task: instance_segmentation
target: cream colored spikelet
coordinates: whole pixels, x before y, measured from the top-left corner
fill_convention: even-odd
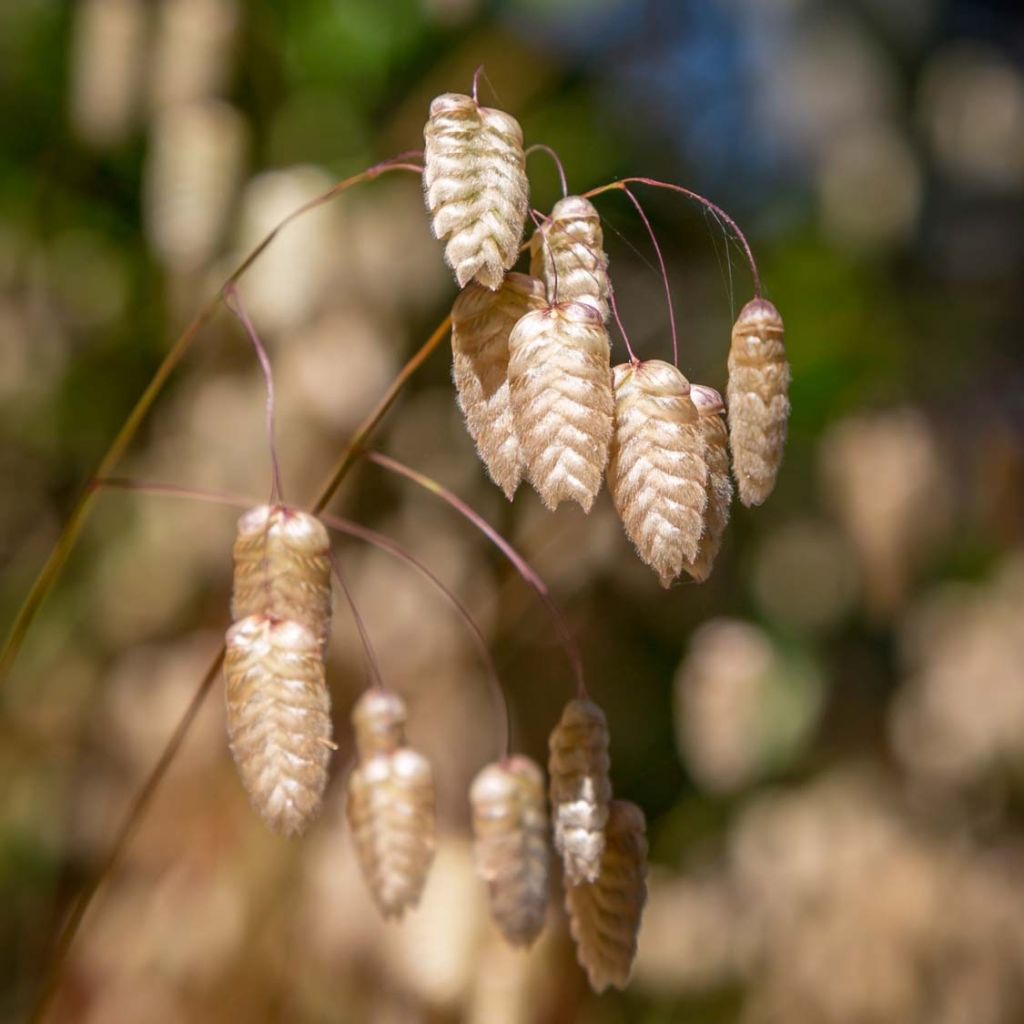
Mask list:
[[[705,458],[705,442],[696,407],[690,397],[690,384],[677,368],[658,359],[644,362],[620,364],[614,368],[615,428],[608,471],[609,489],[626,532],[642,560],[655,570],[663,587],[668,587],[698,555],[707,504],[708,467]]]
[[[524,460],[520,443],[515,431],[510,404],[508,379],[509,335],[516,322],[528,311],[542,308],[544,304],[544,287],[542,282],[526,275],[509,272],[499,290],[492,291],[476,282],[469,283],[458,296],[452,309],[453,376],[461,409],[480,456],[492,478],[511,501],[523,474]]]
[[[764,299],[756,298],[744,305],[733,328],[728,364],[729,373],[727,390],[728,422],[733,471],[741,501],[748,506],[760,505],[772,491],[782,459],[790,407],[788,396],[790,373],[785,355],[783,322],[776,308]]]
[[[598,993],[610,985],[622,989],[628,982],[637,948],[637,941],[646,895],[647,855],[646,825],[643,813],[635,804],[615,799],[611,804],[606,829],[606,843],[600,866],[600,875],[594,883],[568,887],[566,893],[566,908],[579,962],[586,971],[590,985]]]
[[[400,696],[378,688],[366,692],[352,711],[360,759],[348,778],[346,812],[362,872],[377,906],[386,918],[398,917],[418,903],[433,857],[435,845],[435,793],[432,768],[425,757],[406,746],[404,732],[405,708]]]
[[[239,620],[227,633],[225,662],[227,728],[231,751],[252,805],[271,828],[286,835],[300,834],[320,810],[332,746],[330,707],[319,640],[304,624],[255,614]]]
[[[432,216],[435,237],[446,241],[445,256],[461,288],[474,279],[492,290],[500,287],[506,270],[516,262],[528,207],[528,180],[526,175],[522,131],[516,119],[503,111],[481,106],[471,96],[449,93],[434,98],[425,128],[424,186],[427,206]]]
[[[233,619],[237,620],[251,615],[261,615],[300,622],[313,632],[324,647],[329,636],[331,615],[330,544],[328,533],[322,523],[311,514],[277,505],[262,505],[249,510],[240,518],[234,548],[234,571],[231,610]]]
[[[613,401],[610,368],[610,343],[599,314],[592,306],[568,302],[528,313],[517,322],[510,335],[509,385],[514,424],[523,449],[527,476],[547,507],[554,510],[562,500],[575,500],[588,513],[601,484],[612,432]]]
[[[696,558],[685,567],[687,571],[697,582],[703,582],[709,577],[729,519],[734,486],[730,475],[727,428],[723,420],[724,405],[720,395],[715,389],[702,385],[691,385],[690,397],[699,412],[699,422],[705,445],[705,459],[708,471],[704,532],[701,537]]]
[[[598,310],[603,322],[608,320],[610,283],[608,273],[608,259],[603,247],[603,235],[599,213],[590,201],[580,196],[568,196],[558,201],[552,209],[550,219],[536,229],[531,238],[530,249],[531,255],[530,274],[545,281],[549,301],[554,302],[579,302],[589,304]]]
[[[471,786],[470,799],[473,814],[474,856],[477,873],[488,885],[491,916],[505,939],[514,946],[530,945],[542,929],[547,908],[549,887],[548,821],[546,812],[543,775],[537,764],[522,756],[514,756],[503,761],[488,765],[478,773]]]
[[[592,881],[597,877],[604,845],[604,832],[611,796],[609,742],[606,718],[602,710],[590,699],[574,699],[567,704],[558,723],[549,738],[550,798],[554,828],[554,844],[562,858],[566,878],[569,883]]]

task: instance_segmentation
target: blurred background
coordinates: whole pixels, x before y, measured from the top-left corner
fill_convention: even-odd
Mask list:
[[[173,339],[251,245],[281,217],[337,180],[393,153],[419,148],[429,100],[440,91],[467,91],[476,65],[487,65],[481,97],[519,117],[528,140],[557,148],[575,192],[630,173],[674,180],[710,195],[748,230],[769,295],[784,315],[793,376],[790,443],[777,490],[761,510],[737,509],[711,581],[664,591],[631,551],[605,493],[588,518],[571,506],[549,515],[526,487],[509,506],[479,466],[453,400],[447,352],[438,350],[388,417],[376,443],[457,491],[511,538],[547,580],[579,634],[594,696],[609,713],[615,791],[645,808],[651,843],[650,895],[633,982],[625,994],[589,994],[555,894],[545,934],[525,956],[500,945],[469,859],[466,786],[497,750],[495,716],[472,640],[439,596],[403,565],[345,539],[336,544],[389,683],[411,703],[411,741],[433,759],[439,787],[440,846],[421,908],[399,926],[380,922],[360,881],[342,815],[343,774],[352,754],[347,712],[367,680],[354,628],[338,601],[329,672],[340,747],[323,817],[299,844],[270,835],[250,811],[227,751],[219,685],[75,944],[51,1019],[60,1021],[739,1022],[994,1024],[1024,1020],[1024,316],[1024,14],[997,0],[518,0],[293,0],[27,0],[0,5],[0,616],[9,625],[84,482]],[[138,494],[105,493],[0,697],[0,1017],[20,1021],[37,993],[60,925],[180,717],[226,627],[234,510]],[[394,175],[350,192],[293,225],[249,273],[241,290],[274,361],[285,493],[308,500],[352,431],[456,295],[411,175]],[[529,591],[477,534],[429,495],[366,465],[350,477],[332,507],[402,541],[464,598],[489,638],[512,705],[515,747],[539,760],[572,681],[550,624]],[[167,386],[122,469],[134,477],[265,498],[269,484],[260,370],[234,320],[221,312]],[[747,269],[714,220],[669,194],[642,192],[669,265],[686,375],[723,389],[730,323],[751,292]],[[649,242],[625,198],[614,193],[598,199],[623,320],[641,357],[669,357],[668,316]],[[547,210],[559,194],[552,163],[530,157],[534,206]]]

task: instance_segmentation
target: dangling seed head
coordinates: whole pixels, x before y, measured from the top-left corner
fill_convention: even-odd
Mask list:
[[[687,571],[697,582],[703,582],[709,577],[729,519],[733,490],[729,467],[727,430],[722,417],[724,406],[720,395],[715,389],[702,385],[691,385],[690,397],[698,411],[700,427],[705,444],[705,460],[708,468],[707,497],[704,532],[700,540],[696,558],[685,567]]]
[[[504,274],[516,261],[528,207],[528,185],[521,127],[514,117],[502,111],[480,106],[472,97],[458,94],[444,94],[433,100],[425,130],[425,156],[424,185],[427,206],[433,218],[434,236],[446,242],[445,256],[461,288],[474,279],[490,289],[500,288]]]
[[[705,459],[705,442],[688,382],[677,368],[659,359],[619,365],[614,368],[615,425],[608,471],[609,489],[625,530],[641,559],[655,570],[665,588],[697,557],[707,503],[708,468]]]
[[[382,914],[387,918],[398,917],[418,903],[433,855],[435,842],[435,797],[432,771],[429,762],[420,754],[405,746],[390,753],[375,754],[359,763],[350,774],[347,789],[346,812],[363,875]]]
[[[549,219],[534,232],[530,245],[531,259],[530,274],[545,281],[549,302],[580,302],[593,306],[600,313],[602,321],[607,321],[609,313],[609,294],[608,259],[603,249],[603,235],[599,213],[590,201],[580,196],[567,196],[556,203]]]
[[[297,622],[254,615],[239,620],[227,633],[225,662],[227,726],[231,750],[251,803],[271,828],[286,835],[300,834],[320,810],[331,750],[330,704],[319,641],[309,629]]]
[[[544,502],[553,511],[562,500],[575,500],[588,513],[599,489],[607,458],[612,429],[613,404],[610,368],[610,343],[599,314],[592,306],[571,302],[528,313],[517,322],[510,335],[509,385],[514,424],[522,446],[528,478]]]
[[[477,282],[469,283],[456,299],[452,311],[453,378],[457,389],[459,404],[480,456],[492,478],[511,500],[522,476],[524,464],[520,443],[515,431],[510,407],[508,378],[509,336],[514,324],[528,311],[543,308],[544,288],[542,281],[510,271],[497,291],[492,291]]]
[[[232,599],[232,618],[237,620],[253,614],[301,622],[316,635],[322,646],[326,645],[331,619],[330,546],[328,534],[322,523],[313,516],[301,511],[280,506],[263,505],[251,509],[240,518],[233,552],[235,564]]]
[[[352,718],[358,755],[364,760],[376,754],[393,752],[406,744],[405,729],[407,713],[405,704],[400,695],[376,686],[365,691],[353,707]]]
[[[605,714],[595,703],[586,699],[574,699],[567,704],[559,722],[549,737],[550,797],[554,827],[554,843],[562,858],[566,878],[570,885],[597,878],[604,845],[604,829],[611,797],[609,739]]]
[[[473,815],[474,853],[477,873],[488,884],[491,917],[509,944],[525,946],[533,942],[543,927],[548,899],[548,879],[549,859],[547,840],[548,828],[542,772],[535,763],[523,756],[515,756],[487,766],[475,778],[469,791]]]
[[[611,804],[605,833],[606,839],[599,875],[594,883],[571,886],[566,890],[566,907],[579,962],[586,971],[590,985],[598,993],[610,985],[622,989],[628,982],[637,948],[637,940],[646,894],[647,854],[646,827],[643,813],[635,804],[615,799]]]
[[[727,393],[729,435],[733,470],[741,502],[748,506],[760,505],[772,491],[783,455],[789,411],[788,388],[791,373],[785,357],[783,321],[775,307],[764,299],[757,298],[744,305],[733,328],[728,364],[729,371]]]

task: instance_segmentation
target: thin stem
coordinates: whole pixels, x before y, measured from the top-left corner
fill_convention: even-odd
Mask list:
[[[545,144],[539,143],[535,143],[525,150],[525,156],[528,157],[535,151],[542,151],[549,155],[556,165],[562,192],[562,198],[568,197],[568,192],[567,181],[563,165],[556,151],[551,147]]]
[[[609,302],[613,316],[624,342],[631,363],[635,364],[639,362],[632,347],[619,313],[615,296],[614,287],[609,279],[608,290]]]
[[[501,745],[506,758],[511,750],[511,723],[507,699],[485,637],[469,611],[454,593],[423,563],[394,540],[357,523],[328,514],[322,513],[319,518],[329,527],[364,541],[391,554],[419,571],[442,593],[466,624],[475,641],[486,669],[490,688],[499,714],[502,737]]]
[[[404,477],[446,502],[492,542],[502,553],[528,585],[535,590],[551,617],[561,644],[569,661],[576,681],[577,690],[579,697],[586,697],[587,693],[582,658],[574,636],[560,608],[552,596],[549,589],[537,573],[504,537],[470,506],[440,483],[384,454],[368,450],[363,457],[391,472]]]
[[[77,498],[53,547],[16,616],[0,653],[0,684],[5,680],[22,646],[24,638],[44,599],[65,564],[79,537],[91,504],[93,491],[87,484]],[[201,329],[211,320],[219,305],[219,293],[208,301],[171,347],[101,460],[93,476],[108,477],[120,461],[171,374],[188,351]],[[421,174],[424,168],[415,164],[394,160],[383,162],[340,182],[291,213],[275,226],[241,262],[227,280],[225,287],[238,281],[284,228],[297,218],[325,203],[354,185],[372,180],[389,171],[403,170]]]
[[[484,71],[484,65],[482,62],[474,72],[472,80],[472,86],[471,93],[474,103],[479,104],[478,95],[478,90],[479,80]]]
[[[266,427],[272,475],[272,484],[270,504],[279,504],[285,501],[275,440],[275,392],[272,368],[269,357],[258,336],[256,329],[246,311],[236,285],[232,282],[224,290],[224,303],[238,319],[249,338],[259,360],[265,381],[266,395]]]
[[[331,556],[332,570],[346,599],[358,632],[368,667],[372,685],[382,689],[383,683],[380,667],[363,618],[358,609],[351,591],[341,571],[339,562],[336,555],[332,551]]]
[[[679,363],[677,334],[672,297],[666,266],[656,235],[650,222],[638,199],[628,188],[623,188],[624,192],[634,206],[646,229],[655,251],[661,272],[669,315],[674,365],[678,368]]]
[[[760,274],[748,240],[733,218],[720,207],[702,195],[678,185],[644,177],[628,177],[593,189],[584,194],[584,198],[593,198],[605,192],[617,189],[625,191],[628,184],[635,183],[675,191],[698,203],[709,210],[730,228],[745,254],[752,276],[755,297],[761,298],[762,289]]]
[[[547,220],[544,215],[532,207],[529,212],[535,228],[535,234],[539,232],[546,254],[551,277],[551,289],[547,297],[550,305],[558,304],[558,294],[559,286],[558,271],[553,252],[547,233],[543,231],[543,221]]]

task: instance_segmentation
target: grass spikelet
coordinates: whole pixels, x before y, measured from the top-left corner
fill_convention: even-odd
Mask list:
[[[501,110],[480,106],[472,96],[449,93],[434,98],[424,131],[425,141],[424,188],[436,238],[446,241],[445,256],[461,288],[474,279],[489,289],[500,288],[505,272],[516,262],[528,207],[529,182],[526,175],[522,131],[516,119]]]
[[[550,798],[554,825],[554,844],[562,858],[567,881],[571,884],[594,880],[597,876],[604,847],[604,831],[611,797],[609,739],[605,715],[597,705],[588,699],[574,699],[569,702],[549,739]]]
[[[708,471],[707,490],[707,504],[705,513],[704,532],[701,537],[696,558],[686,566],[687,571],[697,582],[703,582],[709,577],[729,519],[733,488],[729,465],[728,434],[722,415],[724,407],[721,397],[715,389],[701,385],[692,385],[690,396],[699,413],[699,424],[705,444],[705,459]]]
[[[609,294],[608,259],[603,247],[603,235],[599,212],[588,199],[578,196],[568,196],[555,203],[549,219],[534,232],[530,245],[531,258],[530,273],[545,282],[550,302],[580,302],[593,306],[600,314],[603,321],[607,321],[609,314]]]
[[[388,755],[406,744],[405,728],[407,713],[405,702],[397,693],[378,687],[366,690],[353,707],[352,715],[357,751],[360,758],[365,760],[376,754],[383,753]]]
[[[233,619],[238,620],[255,614],[300,622],[314,633],[323,648],[328,640],[331,619],[330,543],[327,531],[317,518],[307,513],[277,505],[262,505],[249,510],[240,518],[234,548],[234,573],[231,611]]]
[[[288,836],[300,834],[320,810],[331,750],[330,704],[319,640],[304,624],[255,614],[239,620],[227,633],[225,663],[227,726],[231,751],[252,805],[271,828]]]
[[[504,761],[488,765],[478,773],[469,791],[473,815],[474,855],[477,873],[488,885],[491,916],[503,936],[511,945],[526,946],[532,943],[543,927],[548,900],[549,854],[548,847],[548,822],[545,805],[544,782],[540,768],[527,757],[513,756]]]
[[[397,918],[418,903],[433,856],[435,843],[435,796],[432,770],[426,758],[406,746],[392,752],[376,754],[360,762],[352,771],[348,779],[346,811],[362,872],[376,904],[385,918]]]
[[[627,534],[641,559],[655,570],[663,587],[668,587],[698,555],[707,504],[708,468],[705,459],[705,442],[696,407],[690,397],[690,384],[677,368],[659,359],[619,365],[614,368],[615,428],[608,471],[609,489]]]
[[[528,311],[539,309],[544,305],[544,287],[542,282],[525,274],[507,273],[500,289],[492,291],[476,282],[469,283],[456,299],[452,311],[453,377],[460,407],[479,454],[491,477],[511,501],[522,477],[524,460],[520,443],[515,431],[509,399],[508,370],[510,332],[517,321]]]
[[[764,299],[757,298],[744,305],[733,328],[728,364],[729,373],[727,390],[728,422],[733,471],[741,501],[748,506],[761,505],[772,491],[783,455],[789,411],[788,388],[791,373],[785,357],[783,321],[775,307]]]
[[[509,387],[514,423],[523,449],[527,476],[547,507],[554,510],[562,500],[575,500],[588,513],[600,488],[612,433],[613,402],[610,367],[610,343],[599,314],[592,306],[568,302],[528,313],[518,321],[510,335]]]
[[[600,866],[600,873],[595,882],[568,887],[566,893],[566,908],[579,962],[586,971],[590,985],[598,993],[610,985],[622,989],[628,982],[636,952],[639,929],[646,896],[647,850],[645,817],[639,807],[626,801],[616,800],[611,802],[606,829],[606,843]]]

